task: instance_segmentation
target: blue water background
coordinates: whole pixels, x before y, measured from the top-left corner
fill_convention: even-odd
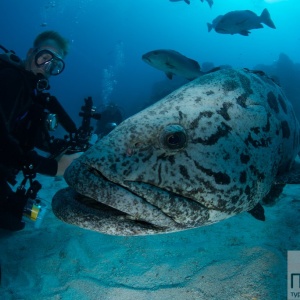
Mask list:
[[[198,0],[191,0],[190,6],[183,2],[171,2],[166,0],[42,0],[0,0],[0,7],[0,43],[6,47],[15,50],[18,55],[24,58],[36,35],[45,30],[57,30],[70,41],[70,52],[66,59],[66,70],[59,76],[51,78],[51,93],[57,97],[75,121],[79,124],[78,112],[86,96],[93,96],[94,104],[99,107],[109,101],[113,101],[122,107],[125,118],[142,109],[153,93],[153,84],[166,79],[164,74],[141,61],[142,54],[151,50],[163,48],[176,50],[200,63],[211,62],[216,66],[228,64],[234,67],[245,67],[252,68],[258,64],[272,64],[277,61],[280,53],[284,53],[295,63],[299,63],[300,43],[300,23],[299,14],[300,2],[296,0],[281,1],[245,0],[215,0],[211,9],[206,2],[202,3]],[[277,28],[276,30],[267,27],[254,31],[247,37],[239,35],[222,35],[214,31],[208,32],[206,24],[219,15],[234,10],[249,9],[260,15],[264,8],[268,9]]]

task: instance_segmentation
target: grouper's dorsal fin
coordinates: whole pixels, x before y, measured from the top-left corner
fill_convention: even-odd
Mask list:
[[[299,162],[295,162],[291,169],[288,171],[279,175],[275,178],[275,180],[274,184],[300,184],[300,164]]]

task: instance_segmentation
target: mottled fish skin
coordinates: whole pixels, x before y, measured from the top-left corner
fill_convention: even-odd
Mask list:
[[[121,123],[118,127],[92,147],[67,169],[65,178],[70,188],[58,192],[53,200],[53,210],[57,217],[69,223],[88,229],[115,235],[142,235],[172,232],[211,224],[251,209],[268,194],[277,175],[287,171],[293,164],[299,149],[299,125],[292,107],[279,86],[262,73],[241,69],[225,69],[202,76],[178,89],[158,102]],[[80,193],[101,203],[99,209],[77,204],[76,198],[81,199]],[[106,205],[115,208],[109,210]]]

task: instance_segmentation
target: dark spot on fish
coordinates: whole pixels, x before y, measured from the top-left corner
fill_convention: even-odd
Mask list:
[[[254,127],[250,129],[250,131],[254,132],[256,135],[260,133],[260,128],[258,127]]]
[[[116,163],[112,163],[109,168],[112,172],[116,172],[117,168],[116,167]]]
[[[205,93],[207,96],[212,95],[215,93],[211,90],[209,91],[208,91]]]
[[[163,153],[158,156],[157,157],[157,161],[162,160],[166,160],[168,156],[167,157],[166,153]]]
[[[226,201],[223,199],[219,199],[218,202],[217,206],[219,210],[226,211],[227,201]]]
[[[224,173],[220,172],[216,173],[214,175],[215,180],[217,184],[226,185],[228,185],[231,181],[230,176]]]
[[[282,121],[281,124],[283,138],[287,138],[287,139],[289,138],[291,133],[290,130],[289,126],[287,121]]]
[[[214,172],[210,169],[208,169],[200,165],[196,162],[195,161],[195,166],[209,177],[213,176],[216,183],[222,185],[226,185],[230,184],[231,180],[230,176],[225,173],[219,172]]]
[[[250,168],[251,172],[257,177],[259,181],[263,181],[265,178],[265,174],[260,172],[259,171],[255,166],[251,165]]]
[[[277,113],[279,113],[279,109],[277,100],[274,94],[275,93],[269,92],[267,96],[267,101],[271,109],[272,109]]]
[[[226,152],[223,156],[223,159],[226,161],[230,159],[231,157],[230,153]]]
[[[179,110],[179,119],[182,120],[184,115],[181,110],[180,112]]]
[[[225,137],[227,136],[232,129],[231,127],[226,124],[222,122],[220,126],[218,126],[217,131],[216,133],[212,134],[209,138],[205,139],[199,138],[193,140],[192,142],[195,143],[200,143],[204,145],[212,145],[216,144],[219,140],[220,138]]]
[[[298,132],[295,131],[294,133],[293,146],[294,149],[299,147],[299,137]]]
[[[205,112],[200,112],[197,118],[193,120],[190,124],[190,129],[194,129],[199,127],[199,122],[203,117],[210,118],[212,117],[213,113],[214,112],[208,111],[203,111]]]
[[[239,87],[239,85],[237,81],[235,80],[226,80],[223,84],[222,86],[223,90],[227,92],[229,91],[233,91]]]
[[[250,158],[250,156],[248,155],[246,155],[242,153],[240,156],[240,159],[243,164],[247,164],[249,162]]]
[[[245,189],[245,193],[248,197],[251,193],[251,190],[248,184]]]
[[[170,155],[172,156],[168,156],[167,158],[171,165],[173,165],[175,163],[175,159],[174,155]]]
[[[232,107],[233,106],[232,103],[226,102],[225,102],[220,110],[217,111],[217,113],[221,115],[226,121],[229,121],[231,119],[228,113],[228,109]]]
[[[194,101],[197,103],[202,101],[202,98],[201,97],[197,97]]]
[[[149,151],[148,155],[147,155],[142,158],[142,162],[144,163],[150,160],[150,159],[152,155],[151,151]]]
[[[265,132],[269,132],[270,130],[270,113],[268,113],[267,118],[267,124],[261,129]]]
[[[287,108],[286,103],[282,96],[279,94],[278,97],[278,102],[279,102],[281,107],[286,114],[287,114]]]
[[[240,177],[240,181],[242,184],[246,182],[247,178],[247,175],[245,171],[243,171],[242,173],[241,171]]]
[[[253,94],[253,90],[251,88],[251,82],[248,77],[243,75],[240,72],[238,75],[242,86],[245,91],[246,95],[246,99],[250,94]]]
[[[237,101],[237,104],[244,108],[248,107],[247,106],[246,104],[247,98],[246,94],[243,94],[239,96],[236,101]]]
[[[240,198],[240,197],[236,195],[231,197],[231,202],[232,204],[236,204]]]
[[[253,139],[250,133],[249,134],[246,140],[245,139],[245,144],[248,146],[250,144],[254,147],[256,148],[261,147],[267,147],[269,146],[271,142],[271,138],[270,137],[265,139],[263,138],[262,138],[258,140]]]
[[[203,112],[202,112],[198,115],[200,115],[200,118],[206,117],[207,118],[211,118],[213,114],[213,112],[211,111],[205,111]]]
[[[128,159],[127,161],[126,159],[121,165],[122,167],[126,167],[129,163]]]
[[[122,173],[124,175],[122,176],[126,176],[130,173],[129,169],[124,169]]]
[[[179,166],[180,172],[180,173],[184,178],[189,179],[190,179],[190,177],[188,173],[188,171],[186,167],[182,165]]]
[[[159,164],[158,171],[158,177],[159,181],[158,179],[158,185],[160,185],[162,181],[161,172],[161,164]]]

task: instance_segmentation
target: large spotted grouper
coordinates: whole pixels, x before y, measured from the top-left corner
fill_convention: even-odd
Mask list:
[[[63,221],[87,229],[114,235],[143,235],[173,232],[202,226],[214,223],[246,211],[259,219],[264,219],[263,209],[260,203],[271,191],[279,175],[284,174],[293,167],[295,158],[299,150],[299,125],[291,105],[278,85],[262,73],[247,70],[224,69],[203,76],[183,86],[153,105],[126,120],[104,138],[100,140],[68,168],[65,174],[65,178],[70,187],[58,191],[53,199],[52,205],[55,215]]]

